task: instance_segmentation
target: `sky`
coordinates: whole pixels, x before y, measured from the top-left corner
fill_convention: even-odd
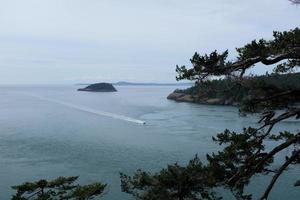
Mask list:
[[[267,39],[272,37],[272,30],[282,31],[300,27],[300,6],[291,5],[287,0],[253,0],[249,1],[231,0],[107,0],[0,0],[0,84],[69,84],[78,83],[127,81],[138,82],[158,82],[162,83],[175,82],[175,68],[176,64],[190,66],[189,60],[196,51],[200,53],[208,53],[216,49],[220,51],[229,49],[232,59],[235,54],[235,47],[239,47],[252,40],[263,37]],[[253,69],[253,73],[265,73],[265,67],[258,66]]]

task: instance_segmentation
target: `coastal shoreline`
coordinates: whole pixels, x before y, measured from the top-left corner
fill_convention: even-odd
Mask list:
[[[167,96],[167,99],[176,101],[177,102],[183,102],[199,104],[208,105],[216,105],[233,106],[237,106],[240,104],[234,101],[230,99],[214,98],[200,98],[199,96],[188,94],[182,92],[178,92],[174,91]]]

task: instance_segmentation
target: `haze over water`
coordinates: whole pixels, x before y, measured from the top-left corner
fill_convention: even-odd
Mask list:
[[[257,116],[239,117],[237,108],[233,107],[199,105],[169,101],[165,97],[177,87],[173,86],[123,86],[117,87],[118,93],[97,93],[77,92],[75,86],[0,86],[0,199],[8,199],[12,193],[10,186],[44,178],[54,178],[58,176],[71,176],[80,175],[80,183],[88,183],[94,181],[101,181],[109,184],[109,189],[103,199],[108,200],[132,199],[128,195],[121,193],[120,186],[119,172],[131,174],[139,168],[152,171],[157,171],[169,164],[176,162],[185,163],[197,153],[201,159],[207,154],[217,150],[221,147],[211,141],[211,137],[227,128],[236,130],[240,130],[243,126],[256,125]],[[291,199],[298,199],[300,192],[292,186],[295,180],[290,177],[299,177],[299,171],[293,169],[284,173],[271,193],[270,199],[280,200],[287,196]],[[249,190],[254,191],[260,194],[263,185],[269,179],[257,179]],[[281,124],[281,129],[297,129],[298,123],[294,121],[286,121]],[[116,118],[99,114],[103,112],[125,117]],[[144,121],[145,125],[126,120],[127,118]],[[229,194],[224,194],[225,199],[231,199]]]

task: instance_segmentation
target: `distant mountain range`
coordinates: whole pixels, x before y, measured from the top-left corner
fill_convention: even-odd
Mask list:
[[[179,83],[181,82],[177,83],[142,83],[132,82],[121,81],[114,83],[110,83],[116,86],[191,86],[194,84],[192,83],[186,83],[188,82]],[[79,84],[75,84],[78,85],[90,85],[90,83],[77,83]]]

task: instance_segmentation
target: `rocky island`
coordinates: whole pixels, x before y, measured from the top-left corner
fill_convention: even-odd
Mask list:
[[[109,83],[94,83],[96,84],[92,84],[84,88],[77,89],[79,90],[77,91],[81,91],[96,92],[115,92],[117,91],[113,85]]]

